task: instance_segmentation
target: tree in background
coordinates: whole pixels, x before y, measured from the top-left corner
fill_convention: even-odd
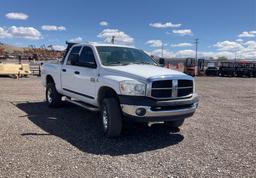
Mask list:
[[[5,52],[3,47],[0,46],[0,55],[4,55],[4,51]]]
[[[228,58],[224,56],[220,56],[220,58],[219,56],[217,60],[220,62],[223,62],[228,60]]]

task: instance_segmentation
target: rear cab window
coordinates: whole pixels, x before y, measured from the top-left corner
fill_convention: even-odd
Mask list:
[[[76,46],[72,48],[71,52],[70,52],[67,60],[66,65],[71,65],[71,60],[70,55],[73,54],[79,54],[82,47],[80,46]]]

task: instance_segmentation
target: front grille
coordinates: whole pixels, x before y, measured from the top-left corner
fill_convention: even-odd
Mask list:
[[[159,81],[156,81],[152,82],[152,86],[151,95],[152,97],[161,98],[168,98],[172,97],[172,80],[163,80]]]
[[[186,88],[184,89],[178,89],[178,93],[177,96],[179,97],[183,97],[189,95],[193,93],[193,88]]]
[[[193,81],[191,80],[178,80],[178,89],[177,96],[179,97],[183,97],[189,95],[193,93]]]
[[[163,80],[161,81],[154,81],[152,84],[152,88],[171,88],[172,86],[172,80]]]
[[[162,90],[152,90],[151,96],[152,95],[154,97],[161,98],[172,97],[172,90],[170,89],[165,89],[167,90],[160,89]]]
[[[185,104],[187,105],[182,105],[168,106],[155,106],[151,107],[151,110],[154,111],[163,111],[172,110],[185,109],[193,107],[193,104]]]
[[[178,80],[178,87],[185,87],[192,86],[193,88],[193,81],[191,80]]]
[[[179,98],[189,97],[193,92],[193,81],[191,80],[160,80],[158,81],[153,81],[151,85],[151,97],[162,99],[166,99]]]

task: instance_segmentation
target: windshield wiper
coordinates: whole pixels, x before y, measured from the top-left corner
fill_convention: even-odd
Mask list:
[[[119,61],[113,61],[106,64],[111,65],[129,65],[131,63],[123,63]]]
[[[142,61],[138,62],[133,62],[129,64],[146,64],[153,65],[153,64],[148,62]]]

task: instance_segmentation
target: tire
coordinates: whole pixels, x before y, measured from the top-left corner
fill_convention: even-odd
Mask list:
[[[184,121],[184,119],[180,119],[182,120],[172,121],[170,121],[166,123],[169,127],[173,128],[177,128],[183,125]]]
[[[101,107],[101,112],[102,128],[104,135],[109,138],[116,137],[120,136],[122,128],[122,118],[121,109],[118,101],[114,98],[107,98],[103,100]]]
[[[62,97],[57,91],[54,83],[48,83],[46,89],[46,99],[48,106],[53,108],[58,107],[59,107],[61,103],[61,99]]]

